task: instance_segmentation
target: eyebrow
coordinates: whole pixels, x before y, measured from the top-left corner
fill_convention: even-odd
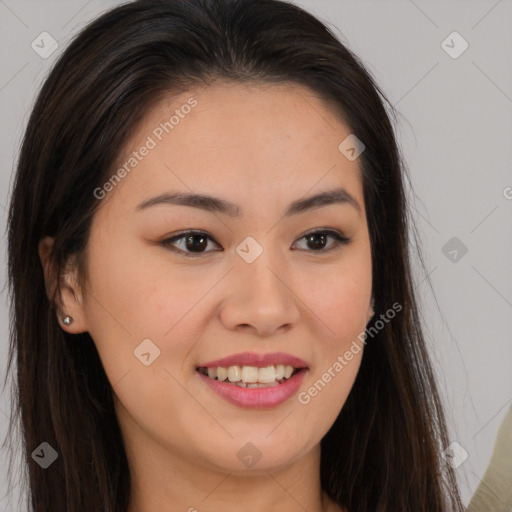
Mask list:
[[[240,216],[242,211],[239,206],[226,200],[219,198],[203,194],[176,192],[168,192],[145,200],[136,207],[136,211],[143,210],[158,205],[177,205],[193,207],[208,211],[221,213],[232,217],[236,217]],[[290,204],[284,214],[285,217],[299,214],[304,212],[334,204],[348,204],[355,208],[361,216],[362,211],[361,207],[355,198],[345,188],[337,188],[318,193],[318,194],[297,200]]]

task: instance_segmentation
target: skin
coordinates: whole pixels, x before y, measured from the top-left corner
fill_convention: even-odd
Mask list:
[[[244,85],[218,82],[208,87],[167,98],[150,111],[120,156],[120,163],[141,146],[154,129],[192,96],[198,103],[116,187],[107,194],[93,220],[87,251],[87,284],[80,290],[72,269],[62,278],[61,326],[69,333],[90,332],[115,393],[116,409],[126,447],[133,483],[129,512],[172,511],[226,511],[328,512],[341,511],[320,489],[320,442],[343,407],[359,369],[362,350],[305,406],[295,396],[279,406],[255,411],[232,405],[209,389],[196,372],[196,365],[240,352],[285,352],[303,358],[310,368],[299,392],[306,391],[346,352],[365,327],[372,310],[371,256],[359,160],[349,161],[337,147],[352,131],[310,90],[294,85]],[[240,218],[179,205],[158,205],[136,212],[137,205],[148,198],[170,191],[205,193],[237,203],[244,213]],[[329,205],[286,218],[282,215],[292,201],[342,186],[358,201],[361,211],[346,203]],[[189,229],[204,231],[211,237],[203,252],[189,258],[159,243]],[[328,237],[323,247],[302,237],[319,228],[338,230],[352,241],[346,246]],[[234,250],[249,235],[263,247],[263,253],[250,265]],[[147,337],[160,349],[160,355],[147,367],[132,352]],[[257,447],[262,457],[252,468],[245,467],[236,454],[248,441]],[[46,269],[52,239],[41,240],[40,255]],[[183,239],[173,246],[191,252]],[[65,314],[74,318],[70,327],[62,323]]]

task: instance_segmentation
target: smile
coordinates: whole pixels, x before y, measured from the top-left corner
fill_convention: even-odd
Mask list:
[[[264,367],[234,365],[226,367],[199,367],[198,371],[211,379],[245,388],[262,388],[278,386],[284,383],[300,370],[289,365],[272,365]]]
[[[235,367],[198,368],[196,373],[201,380],[215,395],[220,397],[229,403],[238,407],[257,409],[267,409],[276,407],[291,399],[298,391],[308,372],[307,368],[295,368],[290,366],[278,365],[274,367],[239,367],[240,371]],[[238,373],[241,380],[231,381],[226,377],[230,371],[234,378],[238,378]],[[218,374],[226,380],[218,380]],[[261,378],[271,382],[259,382]],[[276,378],[282,375],[281,379]]]

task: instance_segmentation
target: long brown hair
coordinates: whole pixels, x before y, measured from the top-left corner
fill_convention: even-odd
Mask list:
[[[47,235],[55,238],[51,259],[55,275],[59,275],[71,256],[78,259],[83,275],[84,255],[92,218],[99,203],[92,192],[110,177],[120,150],[150,107],[165,95],[225,79],[239,83],[255,81],[304,85],[329,103],[366,147],[360,158],[372,254],[375,319],[397,302],[403,309],[368,340],[355,384],[340,414],[321,443],[321,485],[330,497],[351,512],[388,511],[464,511],[453,470],[441,461],[440,452],[448,444],[446,424],[427,351],[414,289],[409,254],[410,220],[404,181],[407,176],[397,145],[392,122],[393,108],[361,62],[319,20],[295,5],[279,0],[140,0],[114,8],[97,18],[76,36],[56,62],[40,92],[28,122],[17,165],[8,220],[8,268],[11,309],[11,333],[8,372],[15,368],[10,437],[19,423],[28,478],[29,501],[34,511],[86,511],[125,512],[130,494],[130,473],[113,404],[113,393],[90,335],[82,333],[79,340],[60,329],[55,312],[56,290],[49,301],[37,248],[40,240]],[[30,455],[44,440],[58,452],[58,460],[44,471]]]

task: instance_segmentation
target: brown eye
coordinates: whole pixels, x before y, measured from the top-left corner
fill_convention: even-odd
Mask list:
[[[204,250],[208,247],[208,243],[211,239],[217,246],[218,244],[210,236],[202,232],[191,232],[193,231],[183,233],[161,242],[161,245],[177,252],[184,253],[185,256],[192,256],[212,252]],[[175,247],[179,243],[182,247]]]
[[[314,252],[328,252],[341,245],[346,245],[352,241],[348,238],[335,231],[329,230],[325,230],[321,231],[319,230],[307,234],[299,240],[305,240],[307,246],[306,250],[311,250]],[[325,248],[329,238],[334,239],[335,242],[327,249]]]
[[[190,231],[185,232],[163,241],[159,244],[169,249],[187,256],[198,256],[212,252],[218,252],[220,249],[206,250],[209,241],[213,242],[217,247],[220,247],[211,236],[203,232]],[[346,245],[350,243],[351,239],[346,237],[335,231],[329,230],[318,230],[303,236],[300,240],[305,240],[307,247],[300,250],[322,253],[328,252],[335,249],[341,245]],[[330,247],[326,248],[327,243],[329,239],[335,240]]]
[[[185,238],[185,245],[187,249],[193,252],[202,252],[206,248],[208,244],[207,237],[200,235],[190,235]]]

